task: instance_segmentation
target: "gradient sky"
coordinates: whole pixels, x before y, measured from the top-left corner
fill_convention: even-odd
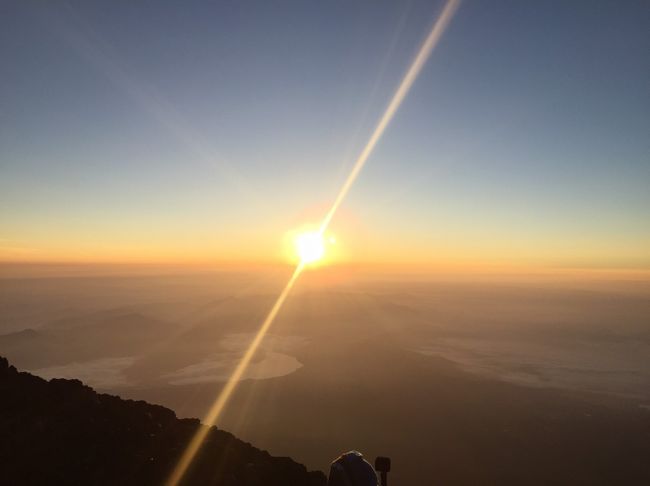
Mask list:
[[[356,1],[84,2],[3,2],[0,7],[0,261],[271,261],[282,259],[286,231],[321,220],[443,4],[437,1]],[[341,260],[396,263],[495,262],[503,264],[650,268],[650,8],[646,1],[493,1],[465,0],[332,223]]]

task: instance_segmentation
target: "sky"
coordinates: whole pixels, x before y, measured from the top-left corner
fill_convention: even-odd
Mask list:
[[[288,233],[321,221],[444,4],[439,1],[258,1],[27,2],[10,0],[0,5],[0,262],[285,262]],[[650,35],[650,8],[646,1],[552,1],[540,2],[464,0],[330,225],[339,262],[623,268],[650,269]]]

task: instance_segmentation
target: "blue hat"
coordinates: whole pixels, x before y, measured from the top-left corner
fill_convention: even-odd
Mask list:
[[[372,466],[364,459],[362,454],[356,451],[350,451],[340,456],[331,464],[328,482],[328,486],[378,486],[377,476]]]

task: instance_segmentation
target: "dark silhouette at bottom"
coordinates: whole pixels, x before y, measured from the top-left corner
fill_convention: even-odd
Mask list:
[[[387,474],[390,470],[390,459],[386,457],[377,457],[375,463],[375,469],[365,460],[360,452],[356,451],[351,451],[341,455],[335,460],[331,464],[328,482],[328,486],[378,486],[377,472],[380,473],[382,486],[387,486]]]
[[[25,372],[19,372],[0,356],[0,485],[118,485],[158,486],[164,483],[190,439],[201,425],[197,419],[178,419],[170,409],[140,401],[123,400],[115,396],[97,393],[77,380],[54,379],[47,381]],[[211,427],[203,445],[181,485],[222,486],[325,486],[326,476],[318,470],[310,472],[302,465],[286,457],[275,457],[215,427]]]

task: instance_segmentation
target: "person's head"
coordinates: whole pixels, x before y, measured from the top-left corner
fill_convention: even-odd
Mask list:
[[[332,462],[329,475],[328,486],[378,486],[377,476],[372,466],[363,458],[362,454],[356,451],[351,451],[342,455]]]

